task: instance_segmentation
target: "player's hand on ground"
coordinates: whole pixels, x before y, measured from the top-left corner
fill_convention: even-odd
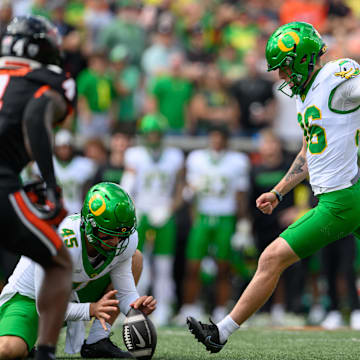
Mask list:
[[[277,198],[275,194],[271,192],[266,192],[259,196],[256,200],[256,205],[259,210],[265,214],[266,214],[270,215],[279,203]]]
[[[105,322],[111,318],[112,313],[117,311],[119,302],[115,297],[117,290],[111,290],[105,294],[102,298],[95,303],[90,303],[90,316],[95,316],[99,320],[105,331],[107,330]]]
[[[142,311],[145,315],[149,315],[150,314],[155,310],[157,301],[151,296],[146,296],[146,295],[140,297],[131,304],[129,305],[135,309],[138,309]]]

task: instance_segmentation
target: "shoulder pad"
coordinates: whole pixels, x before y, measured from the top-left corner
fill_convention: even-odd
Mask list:
[[[68,104],[71,108],[75,108],[76,104],[77,97],[76,86],[75,80],[69,76],[60,68],[56,66],[50,67],[43,67],[34,70],[28,73],[25,77],[31,81],[38,82],[40,86],[47,85],[52,89],[60,93],[64,98]]]

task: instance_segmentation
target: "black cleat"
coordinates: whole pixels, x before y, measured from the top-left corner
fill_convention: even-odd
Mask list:
[[[86,344],[86,340],[82,346],[80,353],[83,358],[118,358],[131,359],[134,357],[128,352],[122,350],[111,341],[110,338],[104,338],[92,344]]]
[[[219,331],[216,325],[210,320],[211,324],[204,324],[192,317],[187,317],[187,324],[191,333],[195,336],[195,338],[205,346],[207,350],[213,353],[217,353],[223,348],[227,341],[221,345],[219,337]]]

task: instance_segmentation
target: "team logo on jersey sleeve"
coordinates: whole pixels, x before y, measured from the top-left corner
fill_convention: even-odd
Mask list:
[[[355,66],[355,64],[347,60],[344,60],[339,63],[340,69],[341,70],[333,74],[335,75],[335,76],[343,78],[348,79],[352,78],[360,74],[360,70],[359,68]]]
[[[90,199],[88,205],[90,210],[93,215],[98,216],[102,214],[106,209],[106,204],[104,200],[99,194],[94,194]]]

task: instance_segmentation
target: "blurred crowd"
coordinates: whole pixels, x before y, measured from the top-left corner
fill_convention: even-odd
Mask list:
[[[337,57],[349,56],[356,59],[360,56],[359,29],[360,6],[356,0],[255,0],[251,1],[231,0],[186,0],[180,1],[164,0],[1,0],[0,11],[0,35],[12,15],[37,14],[50,18],[56,25],[63,38],[64,68],[77,80],[79,95],[79,106],[77,114],[68,125],[74,133],[83,139],[110,134],[111,130],[118,125],[130,132],[134,132],[139,118],[146,113],[159,112],[167,118],[169,124],[168,135],[204,135],[209,127],[215,124],[225,124],[234,136],[254,136],[264,127],[273,127],[278,135],[288,141],[298,140],[301,135],[296,126],[285,122],[294,112],[293,101],[274,92],[275,75],[266,72],[264,50],[268,36],[280,24],[294,20],[310,21],[321,33],[329,48],[325,60]]]
[[[145,255],[145,271],[139,286],[145,291],[150,287],[159,301],[159,311],[153,316],[159,325],[184,322],[185,316],[211,313],[215,321],[222,318],[249,280],[256,267],[257,256],[281,231],[315,204],[308,183],[301,184],[288,195],[274,215],[264,216],[255,207],[255,197],[272,188],[287,171],[294,154],[286,151],[288,144],[293,150],[300,149],[303,134],[296,120],[295,100],[276,90],[279,80],[266,71],[265,48],[268,37],[280,25],[294,20],[310,22],[319,30],[328,46],[324,61],[347,56],[360,61],[360,2],[355,0],[48,0],[0,0],[0,36],[13,16],[31,14],[41,15],[53,20],[63,39],[64,68],[75,78],[78,89],[78,109],[55,138],[55,170],[63,191],[68,212],[79,212],[84,195],[91,185],[100,181],[113,181],[122,184],[133,196],[138,210],[140,243]],[[350,237],[286,271],[274,295],[256,318],[279,326],[287,322],[321,324],[328,329],[348,324],[360,330],[360,307],[357,290],[357,240]],[[257,145],[248,154],[232,150],[230,144],[235,144],[238,149],[248,138]],[[12,265],[9,256],[1,262],[5,279]],[[190,137],[195,138],[194,149],[185,148],[181,143]],[[179,147],[168,147],[164,141],[169,137],[176,137]],[[32,177],[37,171],[35,166],[24,171],[24,179]],[[199,149],[198,139],[205,139],[205,148]]]

